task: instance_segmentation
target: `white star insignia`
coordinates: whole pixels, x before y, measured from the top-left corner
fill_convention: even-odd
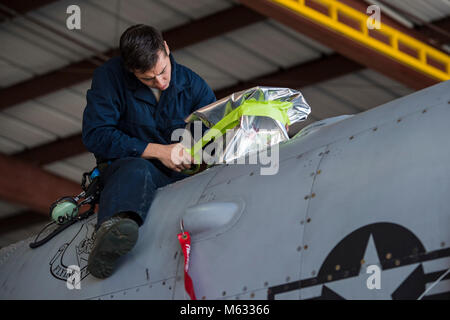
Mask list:
[[[382,270],[380,259],[378,255],[372,235],[370,235],[364,256],[364,262],[361,266],[360,272],[358,276],[344,279],[329,283],[324,285],[338,295],[346,299],[359,300],[388,300],[392,299],[392,295],[395,291],[408,277],[417,267],[420,263],[390,269],[386,270]],[[367,267],[374,264],[380,268],[380,289],[369,289],[368,282],[369,277],[373,277],[375,273],[367,273]]]

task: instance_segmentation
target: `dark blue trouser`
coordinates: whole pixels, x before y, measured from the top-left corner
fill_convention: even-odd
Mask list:
[[[139,227],[143,224],[155,195],[156,190],[161,187],[189,176],[168,169],[162,170],[149,160],[130,157],[116,160],[110,165],[106,169],[101,175],[101,179],[103,186],[100,196],[98,216],[97,229],[106,220],[118,213],[125,212],[133,212],[137,214]]]

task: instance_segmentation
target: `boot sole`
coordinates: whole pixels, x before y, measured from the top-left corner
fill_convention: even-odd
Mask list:
[[[118,259],[130,251],[136,244],[138,237],[138,227],[137,223],[130,219],[124,219],[119,221],[106,232],[98,242],[95,248],[94,248],[89,256],[88,263],[88,271],[95,277],[102,279],[109,277],[114,271]]]

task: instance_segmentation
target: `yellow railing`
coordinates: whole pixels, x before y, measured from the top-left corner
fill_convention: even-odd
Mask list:
[[[328,15],[321,12],[305,4],[305,0],[271,0],[274,2],[282,5],[292,10],[298,14],[344,35],[355,41],[371,48],[440,81],[450,80],[450,56],[420,41],[381,22],[380,29],[375,30],[389,39],[389,43],[386,43],[370,35],[367,25],[368,15],[360,12],[336,0],[311,0],[308,2],[314,2],[319,4],[323,7],[327,8]],[[340,16],[345,16],[358,24],[359,30],[356,29],[338,20]],[[399,49],[400,45],[404,48],[406,47],[415,52],[417,56],[410,55]],[[430,60],[435,61],[435,64],[442,66],[442,70],[436,66],[430,65]]]

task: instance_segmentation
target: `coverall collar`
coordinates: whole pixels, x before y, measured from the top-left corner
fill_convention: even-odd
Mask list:
[[[153,93],[151,89],[138,80],[134,74],[128,71],[124,70],[126,82],[127,87],[134,92],[135,97],[148,103],[153,105],[157,105],[157,102]],[[170,54],[171,70],[171,78],[170,83],[168,88],[161,93],[161,97],[160,102],[164,97],[164,100],[168,99],[169,101],[180,92],[184,90],[189,84],[185,77],[179,77],[177,71],[177,64],[172,54]]]

